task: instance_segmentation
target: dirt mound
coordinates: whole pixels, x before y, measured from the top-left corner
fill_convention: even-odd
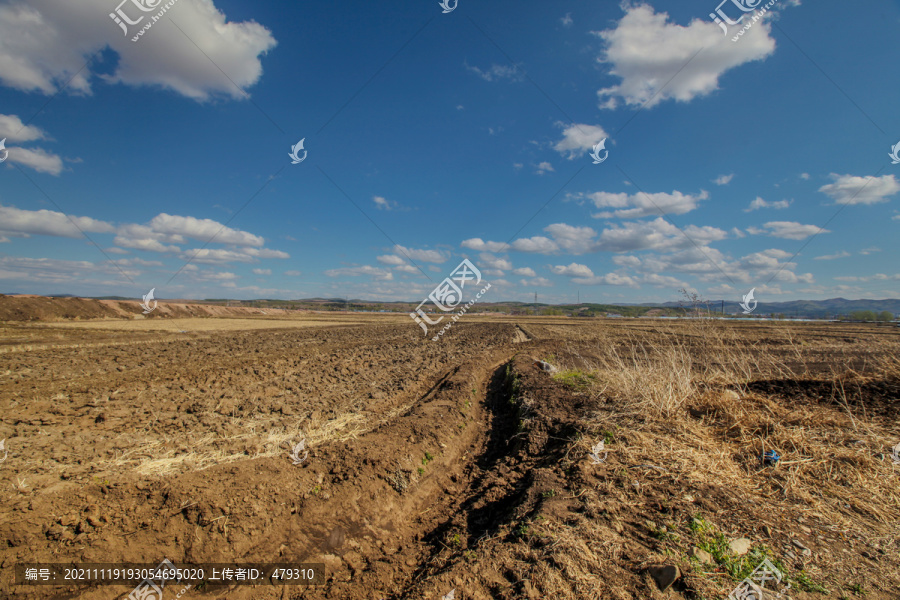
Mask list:
[[[293,314],[307,311],[279,309],[262,309],[247,307],[227,307],[218,305],[160,301],[153,312],[144,315],[139,301],[102,300],[72,297],[56,298],[28,295],[0,295],[0,321],[50,322],[72,320],[139,318],[228,317],[243,317],[251,315],[268,315],[272,316]]]

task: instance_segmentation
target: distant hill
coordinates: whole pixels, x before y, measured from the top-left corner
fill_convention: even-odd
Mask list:
[[[839,315],[848,315],[854,312],[868,310],[876,312],[888,311],[896,315],[900,313],[900,299],[871,300],[867,299],[849,300],[842,298],[835,298],[821,301],[807,300],[801,300],[781,302],[759,302],[752,314],[783,314],[787,316],[795,316],[817,318]],[[724,308],[725,314],[743,313],[740,303],[732,301],[724,301]],[[721,312],[723,300],[710,300],[701,305],[713,312]],[[675,307],[684,306],[684,303],[669,302],[661,305],[643,304],[638,306],[654,306]]]

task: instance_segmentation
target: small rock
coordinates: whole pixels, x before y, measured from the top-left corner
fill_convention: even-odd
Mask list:
[[[800,525],[799,529],[808,535],[810,535],[812,534],[812,530],[808,527]]]
[[[697,547],[692,547],[689,552],[689,555],[693,557],[699,561],[703,563],[711,564],[713,560],[712,556],[707,552]]]
[[[805,550],[808,549],[800,540],[796,539],[792,539],[791,541],[794,546],[801,550]]]
[[[791,551],[787,551],[785,555],[789,558],[793,560],[794,560],[798,557],[797,556],[795,553]]]
[[[647,567],[647,571],[655,582],[661,591],[666,591],[674,582],[680,578],[681,574],[677,566],[670,565],[652,565]]]
[[[732,401],[736,401],[740,400],[741,396],[733,390],[727,389],[723,393],[723,399]]]
[[[746,538],[736,538],[738,539],[733,539],[729,542],[729,546],[734,554],[738,556],[742,556],[748,553],[752,546],[752,541]]]

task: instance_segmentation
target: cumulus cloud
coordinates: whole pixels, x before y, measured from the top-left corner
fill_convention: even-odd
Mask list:
[[[395,255],[384,255],[376,257],[377,261],[383,264],[394,266],[398,266],[407,264],[405,259]]]
[[[414,249],[404,247],[396,244],[393,248],[393,252],[398,255],[417,261],[428,262],[440,264],[446,262],[449,258],[447,253],[435,250]]]
[[[256,83],[262,75],[261,56],[277,44],[268,29],[253,21],[230,22],[211,0],[195,0],[177,3],[135,43],[130,40],[162,4],[161,0],[145,0],[145,6],[154,6],[153,12],[143,12],[130,2],[121,7],[131,21],[143,17],[138,25],[131,26],[127,35],[108,15],[115,10],[115,4],[104,0],[81,0],[77,2],[57,2],[53,0],[14,0],[0,7],[0,81],[5,86],[28,92],[37,91],[49,96],[56,93],[66,81],[69,93],[91,93],[91,80],[98,75],[93,62],[85,64],[89,56],[99,50],[110,48],[119,55],[114,73],[99,76],[102,80],[134,86],[158,86],[201,101],[218,94],[242,99],[247,96],[234,85],[244,88]]]
[[[390,270],[367,265],[364,266],[333,269],[325,271],[325,275],[329,277],[352,276],[372,276],[375,280],[384,281],[388,281],[393,279],[393,274]]]
[[[750,212],[764,208],[781,209],[787,209],[793,201],[785,200],[769,202],[757,196],[743,212]]]
[[[524,79],[524,75],[516,66],[512,66],[493,64],[488,68],[484,70],[477,67],[465,64],[466,69],[476,74],[483,79],[488,82],[505,79],[512,81],[520,81]]]
[[[573,20],[571,16],[571,13],[566,13],[566,15],[560,19],[561,23],[564,27],[569,27],[573,24]]]
[[[48,152],[42,149],[35,149],[7,146],[9,154],[7,159],[9,163],[15,163],[23,165],[33,169],[38,172],[45,173],[52,175],[57,176],[63,171],[63,161],[58,155]]]
[[[729,184],[733,178],[735,174],[731,174],[727,175],[721,175],[712,182],[716,184],[721,186]]]
[[[552,165],[548,162],[545,161],[538,164],[536,168],[536,174],[542,175],[548,172],[554,172],[555,170]]]
[[[82,232],[95,233],[112,233],[115,229],[112,224],[87,217],[68,216],[60,212],[45,210],[30,211],[0,205],[0,233],[17,237],[27,237],[31,235],[44,235],[74,238],[79,238],[83,236]]]
[[[709,193],[703,190],[697,195],[686,194],[676,191],[670,193],[639,193],[635,194],[599,192],[593,193],[588,196],[597,208],[613,208],[617,210],[591,214],[595,218],[611,218],[632,219],[669,214],[684,214],[697,208],[700,201],[708,199]]]
[[[462,247],[477,251],[501,252],[510,247],[502,242],[486,242],[480,238],[471,238],[463,241],[461,244]]]
[[[379,196],[374,196],[373,201],[375,204],[377,209],[382,210],[392,210],[398,206],[397,202],[387,200],[386,198]]]
[[[795,240],[802,240],[819,233],[830,233],[830,230],[821,229],[815,225],[786,221],[766,222],[762,228],[751,227],[746,230],[753,235],[768,235],[772,237]]]
[[[479,262],[479,266],[483,266],[488,269],[498,270],[499,271],[512,269],[512,264],[508,259],[498,257],[486,252],[480,253]],[[497,276],[502,276],[502,272],[501,274]]]
[[[605,275],[571,279],[573,283],[581,285],[601,285],[620,286],[634,288],[640,287],[638,281],[629,276],[617,273],[609,273]]]
[[[273,270],[269,269],[254,268],[252,271],[253,274],[263,276],[271,275]]]
[[[852,255],[848,252],[844,251],[841,251],[831,255],[825,255],[814,257],[814,260],[833,260],[848,257]]]
[[[531,277],[536,277],[536,272],[532,268],[528,267],[522,267],[524,268],[519,268],[512,270],[513,274],[520,276]]]
[[[830,178],[835,179],[834,183],[822,186],[819,190],[833,199],[836,205],[856,205],[861,204],[868,205],[887,202],[889,197],[895,195],[900,189],[900,184],[893,174],[879,177],[864,177],[848,175],[839,175],[832,173]]]
[[[554,274],[574,277],[589,278],[594,276],[594,274],[590,268],[585,265],[583,265],[574,262],[567,266],[560,265],[556,266],[551,266],[551,270]]]
[[[525,287],[553,287],[553,283],[549,280],[545,278],[541,277],[535,277],[528,279],[522,279],[519,284]]]
[[[26,126],[17,115],[6,115],[0,114],[0,139],[6,139],[10,142],[27,142],[47,139],[46,133],[39,128],[31,125]]]
[[[719,78],[727,71],[741,65],[766,58],[775,51],[775,40],[769,36],[771,25],[764,20],[748,30],[738,43],[724,42],[721,29],[711,20],[694,19],[687,27],[671,23],[667,12],[658,13],[648,4],[624,4],[625,14],[615,28],[595,33],[606,42],[606,48],[599,61],[611,65],[610,73],[622,79],[620,84],[598,90],[598,97],[603,108],[615,108],[620,100],[631,106],[647,105],[651,107],[670,99],[686,102],[717,90]]]
[[[149,224],[152,231],[163,235],[190,238],[206,242],[211,240],[218,243],[241,246],[262,246],[265,242],[264,238],[242,231],[229,228],[218,222],[211,219],[198,219],[193,217],[172,215],[162,213],[153,218]]]
[[[683,232],[667,221],[660,217],[653,221],[643,222],[631,222],[605,229],[601,234],[597,248],[613,252],[623,252],[650,249],[657,250],[673,250],[691,247],[695,245],[704,246],[712,242],[728,238],[728,233],[720,229],[709,226],[690,226],[683,228]]]
[[[602,127],[597,125],[578,124],[574,124],[567,126],[563,123],[557,122],[557,126],[563,127],[563,138],[554,145],[554,149],[562,155],[566,155],[569,160],[573,160],[582,157],[596,145],[601,140],[609,136]]]

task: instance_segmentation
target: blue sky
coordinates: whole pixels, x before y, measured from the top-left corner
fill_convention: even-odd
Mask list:
[[[897,257],[900,226],[900,167],[888,156],[900,139],[900,81],[893,63],[900,25],[899,3],[779,0],[738,38],[753,16],[754,0],[734,0],[720,6],[728,17],[747,16],[726,34],[709,16],[719,4],[705,0],[630,2],[460,2],[450,13],[436,1],[308,3],[177,0],[134,42],[131,38],[166,5],[159,0],[87,0],[76,3],[0,1],[0,133],[9,155],[0,167],[0,292],[136,297],[155,287],[160,298],[295,298],[319,296],[418,301],[467,257],[493,285],[486,300],[574,301],[645,302],[678,300],[682,286],[708,298],[738,301],[753,286],[758,300],[900,297]],[[134,22],[127,34],[108,16],[118,8]],[[295,165],[287,155],[301,138],[308,157]],[[608,158],[594,165],[592,147],[605,138]]]

